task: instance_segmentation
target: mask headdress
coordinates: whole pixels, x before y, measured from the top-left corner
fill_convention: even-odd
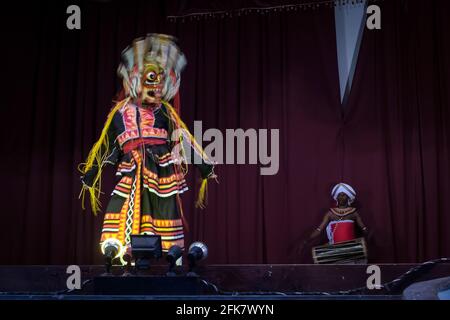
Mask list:
[[[163,76],[162,92],[161,99],[167,102],[174,100],[176,110],[179,98],[177,97],[180,83],[180,76],[182,71],[186,65],[186,58],[175,43],[175,38],[168,35],[156,34],[149,34],[147,37],[138,39],[134,41],[132,46],[125,49],[122,53],[122,61],[119,66],[117,72],[119,77],[122,78],[126,95],[130,96],[134,100],[139,98],[141,91],[141,80],[144,74],[147,65],[154,65],[161,69]]]

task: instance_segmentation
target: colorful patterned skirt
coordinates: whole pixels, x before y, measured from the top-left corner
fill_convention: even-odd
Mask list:
[[[171,246],[177,245],[184,249],[184,237],[181,207],[178,196],[188,189],[182,173],[177,170],[178,166],[174,164],[171,153],[166,143],[157,145],[142,145],[126,153],[119,164],[117,171],[118,182],[113,191],[105,213],[101,239],[101,244],[105,242],[119,242],[125,249],[130,243],[130,236],[136,234],[155,234],[161,236],[163,252],[167,252]]]

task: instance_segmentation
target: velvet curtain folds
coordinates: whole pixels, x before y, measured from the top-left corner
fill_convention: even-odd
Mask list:
[[[366,31],[363,41],[348,109],[345,116],[344,145],[345,150],[344,175],[359,189],[360,201],[364,205],[363,216],[368,216],[366,223],[376,232],[371,245],[374,257],[379,257],[386,261],[408,262],[425,260],[450,255],[450,241],[447,230],[450,226],[450,208],[447,199],[449,192],[449,152],[450,52],[449,21],[446,17],[450,4],[445,1],[386,1],[381,4],[383,23],[381,32]]]
[[[368,242],[371,262],[413,262],[450,255],[450,210],[446,196],[450,194],[449,177],[449,41],[446,32],[450,26],[445,17],[449,4],[445,1],[380,1],[382,13],[382,30],[365,30],[349,103],[344,110],[340,105],[333,8],[323,7],[312,10],[189,21],[168,21],[169,10],[164,1],[81,1],[82,29],[70,32],[65,25],[67,3],[32,4],[10,13],[3,19],[6,44],[5,87],[3,134],[3,176],[2,193],[4,197],[2,241],[6,245],[0,259],[2,264],[89,264],[102,262],[98,247],[102,218],[82,211],[78,197],[80,186],[77,164],[83,161],[100,132],[119,84],[115,72],[121,52],[135,38],[150,32],[174,34],[189,62],[181,83],[181,116],[192,130],[194,120],[202,120],[203,129],[279,129],[279,169],[277,175],[261,176],[259,165],[224,164],[217,167],[220,184],[210,184],[208,206],[203,212],[194,208],[199,176],[194,167],[190,168],[188,179],[190,191],[182,197],[188,222],[187,243],[197,240],[206,241],[210,250],[209,263],[311,263],[309,246],[299,255],[295,249],[320,222],[331,202],[330,191],[335,182],[345,181],[356,189],[360,214],[370,231]],[[113,168],[107,168],[104,178],[104,208],[114,185]]]

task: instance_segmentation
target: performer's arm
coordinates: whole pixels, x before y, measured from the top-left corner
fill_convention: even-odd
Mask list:
[[[196,203],[196,207],[204,208],[206,203],[207,193],[207,185],[208,179],[215,178],[217,183],[217,177],[214,173],[214,163],[210,161],[202,148],[195,139],[177,113],[170,104],[163,102],[163,104],[166,108],[169,121],[169,129],[171,140],[175,142],[176,145],[172,148],[172,153],[175,158],[180,158],[181,161],[186,160],[185,157],[189,155],[191,161],[199,170],[201,174],[202,180]],[[175,147],[179,147],[174,151]]]
[[[311,235],[309,239],[310,240],[312,240],[319,236],[321,232],[325,229],[329,222],[330,218],[330,214],[328,211],[327,213],[323,219],[320,225],[314,231]]]
[[[116,137],[115,129],[112,123],[109,128],[107,133],[108,137],[108,154],[102,162],[101,167],[103,167],[106,165],[116,165],[119,160],[121,156],[121,151],[118,142],[116,141]],[[82,183],[87,185],[89,187],[93,185],[95,177],[96,177],[99,169],[97,164],[94,162],[93,166],[84,174],[81,178]],[[105,149],[105,146],[102,145],[102,148]]]
[[[200,173],[202,179],[218,178],[214,172],[214,164],[207,157],[204,152],[201,148],[196,141],[191,141],[190,137],[194,138],[193,137],[186,128],[181,127],[175,123],[175,120],[169,115],[169,111],[166,106],[163,106],[163,111],[167,114],[168,122],[168,133],[171,140],[171,148],[173,152],[175,157],[178,157],[177,153],[180,153],[182,147],[184,148],[184,152],[189,154],[189,158],[193,164],[197,167]],[[181,132],[182,140],[179,139],[180,134]],[[176,131],[174,135],[175,129]]]
[[[198,143],[198,141],[192,142],[191,140],[189,143],[188,139],[183,140],[187,142],[189,146],[185,148],[185,152],[190,152],[190,158],[195,167],[199,170],[201,178],[204,179],[216,178],[217,177],[214,172],[214,164],[208,157]]]
[[[357,213],[359,212],[356,212],[354,213],[357,225],[359,226],[364,233],[367,233],[367,228],[364,224],[359,214]]]

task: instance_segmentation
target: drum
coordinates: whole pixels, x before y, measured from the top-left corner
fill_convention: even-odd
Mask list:
[[[364,238],[357,238],[352,240],[341,242],[334,244],[330,244],[318,246],[312,248],[312,253],[315,264],[363,264],[367,263],[367,247]]]
[[[326,229],[330,245],[331,244],[337,243],[345,241],[349,241],[355,239],[354,229],[355,229],[353,220],[341,220],[339,221],[333,221],[329,223]]]

